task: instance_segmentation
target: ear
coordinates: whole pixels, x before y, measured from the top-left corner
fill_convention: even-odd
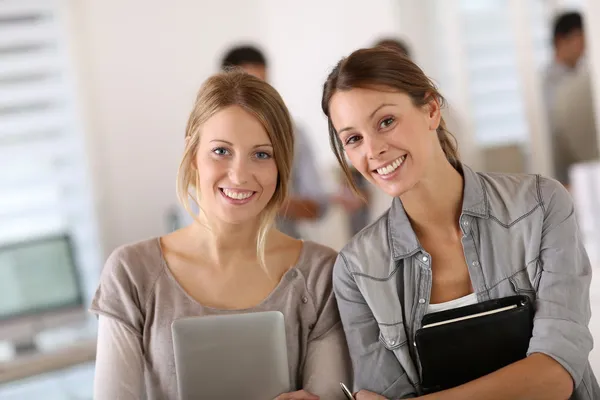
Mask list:
[[[430,93],[426,94],[428,114],[429,125],[429,129],[433,131],[438,129],[441,119],[441,108],[440,103],[437,97]]]

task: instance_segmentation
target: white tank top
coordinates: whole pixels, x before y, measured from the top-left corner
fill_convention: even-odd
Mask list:
[[[429,304],[427,311],[427,313],[432,313],[465,306],[475,304],[477,303],[477,296],[475,292],[460,298],[445,302],[436,304]]]

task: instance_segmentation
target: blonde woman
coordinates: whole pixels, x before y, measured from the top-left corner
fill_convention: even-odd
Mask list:
[[[238,312],[281,311],[285,317],[292,388],[297,392],[281,394],[277,399],[334,399],[342,396],[338,382],[348,380],[347,349],[332,291],[331,273],[336,254],[333,250],[315,243],[293,239],[272,227],[275,216],[286,198],[294,144],[291,121],[287,109],[278,93],[266,82],[241,72],[228,72],[208,78],[200,90],[186,130],[186,145],[178,176],[178,197],[189,210],[188,197],[194,198],[201,210],[194,223],[168,235],[119,248],[108,259],[90,311],[99,314],[99,335],[95,384],[95,399],[174,399],[178,398],[170,324],[178,318]]]

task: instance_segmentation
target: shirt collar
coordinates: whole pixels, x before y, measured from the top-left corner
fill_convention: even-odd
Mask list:
[[[388,216],[388,232],[392,247],[392,252],[395,260],[407,257],[422,249],[401,202],[399,198],[394,198]],[[483,218],[488,218],[489,214],[489,207],[486,194],[480,176],[466,165],[460,164],[464,181],[463,196],[462,213],[473,216]]]

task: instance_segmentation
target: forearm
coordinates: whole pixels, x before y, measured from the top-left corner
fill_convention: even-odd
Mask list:
[[[138,400],[144,396],[143,367],[143,357],[139,338],[118,322],[108,317],[100,316],[98,336],[98,346],[96,359],[94,383],[94,400],[111,400],[115,399],[126,400]]]
[[[316,219],[319,215],[319,205],[316,201],[306,198],[289,198],[285,202],[281,208],[280,214],[285,217],[294,220],[300,220],[304,219],[311,220]]]
[[[558,362],[543,354],[537,353],[486,376],[452,389],[421,397],[424,400],[448,400],[479,399],[494,400],[515,399],[534,400],[539,399],[549,400],[547,399],[565,400],[569,398],[573,390],[573,382],[571,376]]]
[[[344,400],[345,398],[339,384],[341,382],[351,386],[352,374],[352,370],[350,358],[348,352],[348,348],[341,323],[326,334],[319,338],[309,342],[303,375],[303,388],[309,392],[317,395],[324,399],[338,400]]]

